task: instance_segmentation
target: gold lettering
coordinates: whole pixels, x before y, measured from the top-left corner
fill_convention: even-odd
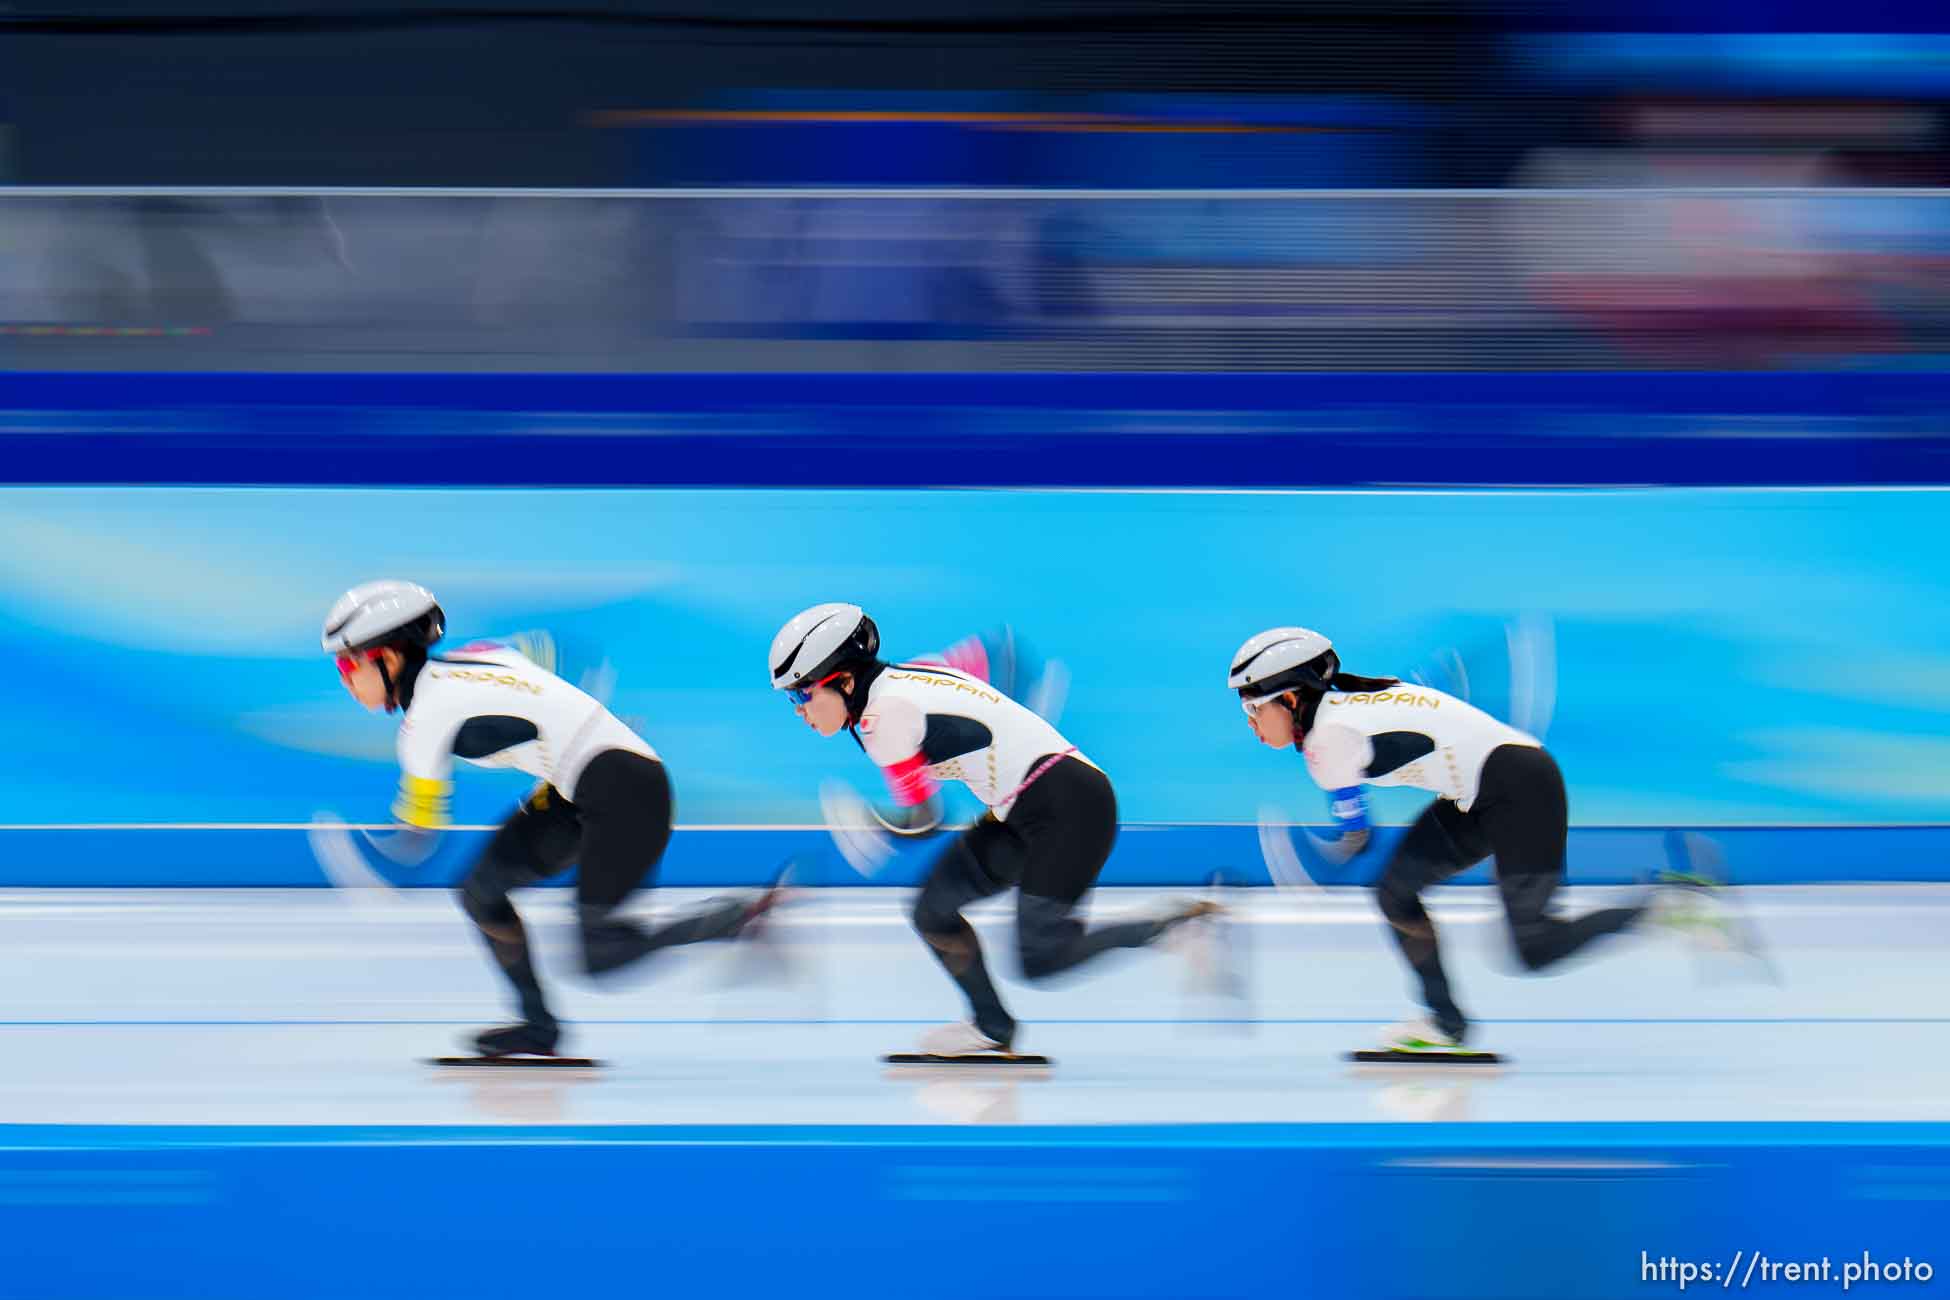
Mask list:
[[[523,680],[511,674],[461,669],[435,670],[434,677],[449,677],[466,681],[474,681],[505,686],[535,695],[543,694],[543,689],[540,685]]]
[[[959,692],[971,694],[993,703],[1001,703],[1000,695],[977,684],[957,677],[910,671],[890,671],[887,675],[894,680],[909,680],[932,686],[947,687]]]
[[[1321,701],[1325,707],[1338,707],[1348,705],[1393,703],[1413,707],[1440,708],[1442,700],[1438,697],[1416,694],[1406,690],[1347,695],[1343,694],[1329,694]]]

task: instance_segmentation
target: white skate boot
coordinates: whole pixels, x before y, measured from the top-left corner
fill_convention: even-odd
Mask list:
[[[1049,1064],[1048,1057],[1017,1054],[1007,1045],[986,1035],[971,1022],[961,1022],[935,1028],[922,1035],[916,1052],[891,1054],[883,1059],[885,1063],[895,1065],[1012,1065],[1045,1066]]]

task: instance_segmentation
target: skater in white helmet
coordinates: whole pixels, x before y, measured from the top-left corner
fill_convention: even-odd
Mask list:
[[[1197,902],[1162,918],[1087,928],[1076,912],[1109,857],[1117,832],[1117,804],[1109,779],[1046,720],[986,680],[964,656],[959,663],[882,661],[878,626],[855,604],[816,605],[792,618],[774,638],[769,658],[772,686],[787,693],[801,719],[823,737],[847,731],[883,771],[895,808],[875,815],[895,834],[925,834],[940,825],[939,783],[959,779],[989,810],[940,854],[914,904],[912,923],[966,998],[972,1020],[930,1031],[920,1043],[922,1053],[943,1057],[1012,1054],[1019,1028],[990,979],[978,935],[961,913],[966,904],[1017,888],[1017,941],[1022,973],[1033,981],[1067,971],[1108,950],[1151,945],[1180,923],[1218,910],[1211,903]]]
[[[1312,779],[1327,793],[1348,853],[1360,852],[1370,833],[1363,785],[1410,786],[1437,794],[1403,838],[1376,886],[1379,906],[1406,961],[1417,976],[1428,1015],[1387,1030],[1378,1050],[1405,1055],[1464,1052],[1470,1023],[1453,996],[1442,964],[1434,925],[1421,900],[1422,891],[1494,854],[1498,887],[1517,955],[1527,970],[1540,971],[1639,920],[1648,904],[1600,909],[1570,920],[1550,913],[1551,898],[1564,878],[1568,803],[1560,769],[1539,741],[1452,696],[1425,686],[1345,673],[1328,638],[1305,628],[1282,626],[1246,640],[1232,658],[1228,686],[1238,695],[1255,736],[1269,748],[1300,748]]]
[[[694,915],[652,930],[614,913],[652,875],[668,843],[673,822],[672,787],[653,748],[591,696],[531,660],[513,645],[482,640],[436,655],[446,616],[430,591],[409,582],[387,580],[357,586],[335,602],[323,625],[322,646],[337,662],[344,686],[365,708],[402,714],[397,746],[402,777],[393,811],[399,825],[388,855],[422,861],[430,849],[400,850],[399,841],[429,840],[447,825],[453,760],[524,771],[542,782],[501,827],[459,887],[459,899],[515,993],[520,1022],[479,1033],[472,1043],[483,1056],[554,1055],[561,1033],[535,972],[526,931],[509,895],[579,864],[577,903],[583,961],[590,974],[611,972],[673,945],[735,937],[774,900],[772,895],[716,901]]]

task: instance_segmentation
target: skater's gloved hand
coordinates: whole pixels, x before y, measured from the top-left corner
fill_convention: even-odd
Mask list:
[[[1348,862],[1365,850],[1371,839],[1368,805],[1362,790],[1358,785],[1331,791],[1330,810],[1339,832],[1336,838],[1327,841],[1310,836],[1316,850],[1328,861],[1336,865]]]
[[[1343,838],[1357,834],[1365,838],[1370,829],[1368,805],[1362,790],[1358,785],[1332,791],[1330,799],[1330,811]]]
[[[418,868],[431,856],[438,842],[438,833],[403,827],[377,835],[363,828],[352,828],[334,813],[320,812],[314,816],[307,838],[327,881],[340,888],[387,889],[397,887],[395,878],[402,868]]]
[[[440,841],[440,832],[404,823],[397,823],[390,831],[375,833],[361,828],[360,836],[370,849],[394,864],[409,867],[419,867],[433,855]]]
[[[1370,841],[1371,831],[1364,830],[1343,833],[1334,843],[1343,861],[1351,859],[1364,851]]]
[[[1371,832],[1365,831],[1345,833],[1336,838],[1330,839],[1317,836],[1310,832],[1303,832],[1307,842],[1322,861],[1334,867],[1344,866],[1360,855],[1368,847]]]
[[[822,783],[820,793],[822,814],[837,849],[847,862],[864,876],[872,878],[896,856],[894,843],[880,828],[867,802],[851,787],[840,781],[829,780]]]
[[[871,809],[874,818],[885,830],[898,835],[915,837],[928,835],[940,827],[944,814],[943,805],[939,795],[932,793],[920,803],[890,809],[877,807]]]

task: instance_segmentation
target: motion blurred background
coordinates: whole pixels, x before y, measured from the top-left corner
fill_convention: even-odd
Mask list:
[[[1128,825],[1105,884],[1197,884],[1217,866],[1263,884],[1255,817],[1326,821],[1302,770],[1253,746],[1219,673],[1246,634],[1289,621],[1326,630],[1353,671],[1418,675],[1544,734],[1569,776],[1574,883],[1641,880],[1673,827],[1711,833],[1741,885],[1941,882],[1950,846],[1950,567],[1940,540],[1950,464],[1950,19],[1925,0],[1573,0],[1530,4],[1339,0],[743,0],[444,5],[420,0],[23,0],[0,15],[0,652],[20,682],[0,752],[0,881],[16,887],[322,886],[304,831],[318,812],[380,820],[393,779],[391,722],[357,713],[314,648],[325,607],[355,581],[399,575],[435,588],[460,636],[545,627],[671,762],[681,820],[665,881],[708,886],[759,880],[790,850],[812,884],[861,884],[819,832],[818,782],[851,760],[808,736],[764,685],[762,652],[781,621],[816,600],[859,600],[905,654],[1005,621],[1073,674],[1064,729],[1114,776]],[[1567,1283],[1575,1233],[1544,1272],[1455,1273],[1449,1294],[1637,1294],[1637,1273]],[[456,805],[470,827],[496,822],[522,787],[475,776]],[[1471,1193],[1406,1174],[1374,1196],[1449,1214]],[[1365,860],[1310,864],[1328,885],[1369,881],[1396,829]],[[480,840],[471,831],[407,884],[448,884]],[[1505,1188],[1487,1204],[1550,1221],[1549,1193]],[[1436,1294],[1435,1285],[1338,1275],[1350,1293]],[[1659,1206],[1610,1185],[1620,1218],[1651,1229]],[[1419,801],[1388,792],[1379,820],[1399,829]],[[911,883],[926,855],[905,857],[875,884]],[[1776,1184],[1811,1177],[1789,1141]]]
[[[319,877],[296,831],[216,833],[380,806],[391,772],[388,724],[354,715],[305,648],[332,594],[383,569],[433,585],[466,633],[540,624],[614,678],[618,700],[678,765],[685,822],[767,829],[817,823],[815,783],[832,756],[792,735],[756,672],[771,630],[795,608],[837,595],[866,602],[906,654],[1003,619],[1073,669],[1072,730],[1118,776],[1126,818],[1185,832],[1149,865],[1122,854],[1108,880],[1195,879],[1215,855],[1252,874],[1252,842],[1224,837],[1264,802],[1316,819],[1292,772],[1262,763],[1216,687],[1219,657],[1263,624],[1318,624],[1369,672],[1442,671],[1543,732],[1566,761],[1579,830],[1827,828],[1824,835],[1738,837],[1730,850],[1751,880],[1932,877],[1950,804],[1937,495],[1945,470],[1948,37],[1932,5],[1161,3],[731,3],[713,8],[163,3],[18,7],[0,25],[0,359],[8,367],[0,645],[54,688],[25,706],[0,773],[0,815],[56,838],[23,858],[21,883],[310,883]],[[699,883],[762,871],[743,850],[680,835],[672,869]],[[1651,840],[1588,835],[1573,878],[1633,880]],[[486,779],[462,796],[470,822],[496,821],[513,787]],[[1125,490],[1125,496],[940,493],[1009,487]],[[1313,496],[1156,495],[1216,488],[1309,490]],[[163,772],[140,753],[194,753]]]
[[[1929,3],[1507,4],[944,0],[927,5],[736,0],[687,12],[630,0],[584,6],[160,3],[17,5],[6,16],[0,143],[6,360],[12,369],[767,370],[1927,369],[1943,345],[1945,126],[1950,40]],[[531,193],[430,193],[432,186]]]
[[[1120,777],[1131,822],[1237,822],[1294,784],[1253,753],[1213,683],[1228,646],[1269,621],[1319,624],[1368,670],[1410,673],[1453,660],[1494,708],[1524,695],[1567,762],[1580,826],[1852,826],[1863,833],[1754,848],[1760,877],[1933,873],[1872,829],[1949,823],[1936,497],[1867,491],[1942,480],[1950,221],[1941,189],[1950,43],[1928,4],[1129,4],[1099,0],[653,6],[157,4],[17,7],[0,19],[0,350],[9,495],[0,585],[9,655],[61,686],[18,718],[2,812],[28,824],[302,822],[318,807],[378,807],[391,746],[384,722],[352,717],[305,645],[330,595],[384,568],[435,586],[468,632],[538,621],[615,672],[618,697],[682,768],[686,822],[805,825],[825,754],[782,732],[753,664],[786,613],[837,593],[869,603],[907,654],[1005,619],[1074,668],[1073,729]],[[180,830],[162,861],[74,833],[21,869],[45,884],[312,880],[303,846]],[[1399,489],[1386,497],[916,497],[912,489]],[[641,497],[454,494],[455,485],[606,487]],[[1141,666],[1107,633],[1135,617],[1156,627]],[[1581,864],[1593,879],[1633,879],[1637,845]],[[1184,747],[1149,745],[1153,706],[1184,727]],[[160,773],[137,756],[183,745],[198,763]],[[471,813],[493,822],[510,789],[486,781]],[[807,490],[875,487],[858,501]]]

